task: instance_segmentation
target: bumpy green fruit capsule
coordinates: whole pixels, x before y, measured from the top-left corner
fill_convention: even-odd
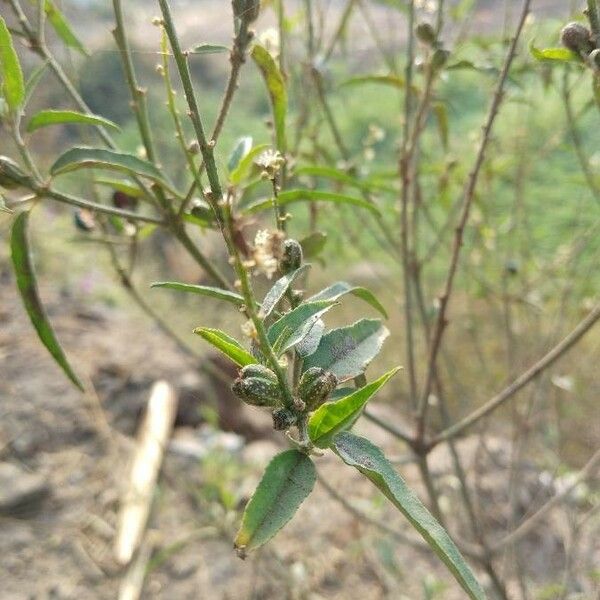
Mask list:
[[[4,156],[0,156],[0,186],[9,189],[15,189],[27,183],[30,179],[17,163],[8,157]]]
[[[294,425],[297,420],[297,416],[293,412],[286,408],[279,408],[274,410],[272,414],[273,420],[273,426],[275,430],[280,431],[284,431],[288,429]]]
[[[260,0],[233,0],[232,4],[235,17],[244,20],[248,23],[255,21],[258,17],[260,12]]]
[[[298,394],[305,403],[308,410],[314,410],[320,406],[336,388],[338,383],[337,377],[332,373],[318,367],[312,367],[303,374],[298,385]]]
[[[281,400],[281,391],[278,384],[271,381],[263,377],[249,377],[236,379],[232,385],[232,390],[234,394],[248,404],[256,406],[266,406],[271,407],[277,405]]]
[[[240,377],[244,379],[249,377],[253,377],[264,378],[272,382],[277,383],[277,376],[272,370],[265,366],[260,364],[253,364],[245,366],[241,369],[240,373]]]
[[[587,53],[593,49],[593,45],[590,38],[591,34],[590,30],[582,24],[575,22],[571,22],[562,29],[560,38],[563,45],[570,50],[576,53],[584,52]]]
[[[288,239],[283,242],[282,249],[282,254],[279,263],[279,268],[282,273],[285,274],[289,273],[297,269],[302,265],[303,259],[303,253],[302,248],[299,242],[293,239]]]
[[[428,23],[423,22],[417,25],[415,32],[418,39],[422,42],[428,45],[433,45],[436,41],[436,37],[435,32],[432,26]]]

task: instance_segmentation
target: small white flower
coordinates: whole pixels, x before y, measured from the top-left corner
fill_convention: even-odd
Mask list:
[[[281,243],[283,235],[280,231],[259,230],[256,234],[254,244],[253,256],[252,258],[256,267],[256,271],[263,273],[270,279],[277,270]]]

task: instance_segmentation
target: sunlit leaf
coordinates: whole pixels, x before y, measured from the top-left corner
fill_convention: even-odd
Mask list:
[[[18,215],[13,223],[10,241],[12,262],[16,277],[17,285],[24,305],[30,319],[41,341],[67,376],[79,389],[83,391],[83,385],[71,367],[64,352],[57,339],[39,297],[34,266],[30,253],[27,227],[28,227],[29,212],[23,212]]]
[[[255,357],[233,338],[220,330],[211,328],[199,327],[194,330],[194,333],[200,336],[228,357],[239,366],[243,366],[256,363]]]
[[[253,165],[254,160],[263,152],[267,150],[270,146],[267,144],[262,144],[255,147],[246,154],[240,161],[236,168],[232,170],[229,176],[230,182],[235,185],[238,185],[247,178],[250,171]]]
[[[328,402],[322,405],[311,415],[308,425],[309,436],[314,445],[321,448],[326,448],[330,446],[334,436],[352,426],[371,397],[379,391],[400,368],[393,369],[374,381],[334,402]]]
[[[267,467],[257,488],[245,509],[240,529],[235,540],[235,547],[241,557],[263,545],[276,535],[296,513],[299,507],[312,491],[316,480],[316,470],[311,460],[306,454],[294,449],[283,452],[274,457]]]
[[[352,285],[342,281],[334,284],[311,297],[306,301],[311,302],[322,300],[336,300],[347,294],[351,294],[365,301],[381,313],[384,317],[388,317],[386,310],[372,292],[366,288]]]
[[[337,435],[333,441],[333,448],[345,463],[356,468],[373,483],[403,514],[445,564],[468,595],[473,600],[485,600],[485,594],[460,552],[445,530],[429,512],[414,493],[408,487],[403,479],[385,457],[380,449],[366,439],[346,431]]]
[[[77,170],[93,168],[113,170],[145,177],[159,183],[169,186],[168,182],[160,171],[151,163],[132,154],[99,148],[85,147],[75,147],[68,150],[57,159],[50,169],[50,173],[54,176]]]
[[[155,282],[149,287],[156,288],[164,288],[201,295],[210,297],[228,302],[241,307],[244,303],[244,298],[239,294],[224,289],[208,286],[189,284],[177,282]]]
[[[45,12],[49,21],[57,34],[66,46],[74,49],[87,56],[87,50],[75,34],[65,17],[51,0],[45,0]]]
[[[9,108],[13,111],[19,110],[25,98],[25,88],[23,75],[18,57],[14,48],[11,35],[3,18],[0,15],[0,78],[2,81],[2,91]]]
[[[59,124],[87,124],[97,126],[113,128],[119,130],[120,128],[113,122],[100,116],[87,114],[69,110],[43,110],[34,115],[27,125],[27,131],[31,132],[43,127]]]
[[[308,335],[315,324],[322,315],[336,304],[332,301],[318,301],[320,302],[304,303],[286,314],[278,320],[268,329],[267,336],[271,344],[275,345],[275,349],[278,353],[282,353],[301,341]]]
[[[261,305],[261,309],[260,313],[262,318],[265,318],[270,315],[273,310],[295,280],[310,268],[310,264],[304,264],[299,268],[283,276],[278,280],[273,285],[266,295]]]
[[[580,62],[580,58],[572,51],[566,48],[559,47],[539,49],[534,46],[532,41],[529,47],[529,51],[534,58],[539,61],[552,62]]]
[[[287,93],[284,79],[274,59],[264,47],[256,43],[252,50],[251,56],[259,68],[265,81],[271,101],[273,114],[276,142],[277,149],[284,153],[287,147],[286,134]]]
[[[357,206],[368,210],[376,214],[380,214],[378,208],[373,204],[361,198],[354,197],[336,193],[314,190],[297,189],[280,193],[278,197],[278,203],[281,206],[298,202],[324,202]],[[247,214],[253,214],[273,207],[273,200],[269,198],[250,204],[245,207],[243,212]]]
[[[384,341],[389,336],[389,332],[379,319],[363,319],[349,326],[332,330],[323,336],[317,350],[305,359],[303,365],[303,370],[313,367],[321,367],[335,374],[340,382],[346,381],[362,374],[370,362],[380,351]]]

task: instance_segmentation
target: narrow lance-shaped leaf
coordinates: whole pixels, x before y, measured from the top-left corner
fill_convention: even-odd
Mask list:
[[[202,54],[200,55],[213,54],[224,53],[229,52],[229,48],[227,46],[211,44],[207,43],[203,43],[198,45],[187,51],[187,54]]]
[[[485,600],[485,594],[460,552],[445,530],[429,512],[414,493],[408,487],[403,479],[385,457],[380,449],[368,440],[348,432],[342,432],[333,439],[333,447],[335,451],[345,463],[356,468],[377,486],[381,491],[403,514],[445,564],[468,595],[473,600]]]
[[[169,183],[160,171],[151,163],[132,154],[99,148],[85,147],[75,147],[68,150],[59,157],[51,167],[50,172],[53,176],[81,169],[93,168],[113,170],[146,177],[154,181],[170,187]]]
[[[25,88],[23,75],[18,57],[14,48],[11,35],[3,18],[0,15],[0,78],[2,81],[2,91],[9,108],[13,111],[17,111],[23,103],[25,96]]]
[[[361,198],[330,192],[316,190],[300,189],[280,193],[277,198],[278,204],[282,206],[298,202],[324,202],[357,206],[368,210],[377,215],[380,214],[377,206]],[[247,214],[253,214],[273,207],[273,201],[270,197],[248,205],[244,208],[243,212]]]
[[[275,283],[267,293],[261,305],[260,315],[263,319],[270,315],[274,308],[283,297],[292,284],[296,279],[310,268],[310,264],[304,264],[299,268],[283,276],[278,280]]]
[[[207,341],[241,367],[251,364],[255,364],[257,362],[254,356],[249,352],[236,340],[222,331],[217,329],[199,327],[194,330],[194,333],[200,336]]]
[[[347,294],[351,294],[365,301],[381,313],[384,317],[388,317],[387,313],[385,309],[371,291],[366,288],[352,285],[342,281],[332,285],[306,300],[312,302],[320,300],[336,300]]]
[[[379,352],[389,332],[379,319],[363,319],[350,326],[333,330],[324,335],[316,351],[305,359],[303,365],[304,370],[313,367],[321,367],[335,374],[340,382],[346,381],[362,374],[370,362]]]
[[[267,542],[290,521],[302,503],[311,492],[316,480],[316,470],[311,460],[305,453],[292,449],[283,452],[274,457],[268,466],[257,488],[245,509],[240,529],[237,534],[234,544],[239,556],[243,558],[249,553]]]
[[[273,58],[266,49],[258,44],[256,44],[253,49],[251,54],[254,61],[259,68],[264,78],[269,94],[271,101],[273,114],[277,149],[283,153],[287,150],[286,131],[287,95],[284,79],[276,63]]]
[[[115,179],[107,177],[97,177],[93,179],[95,184],[105,186],[111,188],[115,191],[120,191],[130,196],[137,198],[142,197],[145,193],[136,185],[120,179]]]
[[[327,179],[366,191],[371,190],[379,190],[395,193],[398,191],[392,186],[358,178],[350,175],[345,171],[331,167],[319,165],[307,165],[296,169],[295,173],[299,176],[303,175]]]
[[[69,110],[43,110],[34,115],[27,125],[27,131],[31,132],[46,126],[61,124],[87,124],[97,126],[113,128],[119,131],[119,127],[113,122],[101,116],[87,114]]]
[[[274,345],[277,352],[282,353],[284,352],[303,340],[310,332],[312,328],[321,316],[333,306],[336,302],[328,301],[318,301],[320,302],[306,303],[302,304],[279,319],[268,329],[267,336],[270,343]]]
[[[308,430],[311,441],[319,448],[326,448],[330,446],[335,435],[352,426],[371,397],[379,391],[398,371],[399,367],[393,369],[374,381],[335,402],[328,402],[322,405],[311,415],[308,425]]]
[[[40,339],[57,363],[69,378],[80,390],[85,389],[69,363],[64,352],[57,339],[40,300],[38,292],[35,272],[30,253],[27,229],[29,212],[22,212],[16,218],[12,227],[11,238],[11,255],[18,288],[24,305],[30,319],[37,332]]]
[[[151,284],[151,288],[165,288],[202,295],[225,301],[238,306],[244,305],[244,299],[241,295],[231,291],[215,287],[189,284],[177,282],[156,282]]]
[[[85,47],[76,35],[65,17],[51,0],[45,0],[44,8],[48,19],[57,34],[66,46],[74,49],[85,55],[88,54]]]
[[[239,138],[230,156],[229,157],[227,166],[230,173],[238,167],[240,162],[251,150],[253,141],[252,137],[248,136],[243,137]]]
[[[254,161],[259,155],[270,147],[268,144],[262,144],[253,148],[242,158],[237,166],[231,172],[229,178],[230,182],[235,185],[239,185],[248,175],[252,167]]]

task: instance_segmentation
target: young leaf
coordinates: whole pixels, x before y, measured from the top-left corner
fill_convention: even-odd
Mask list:
[[[346,80],[339,85],[343,87],[351,85],[356,85],[368,83],[383,84],[399,89],[404,89],[405,85],[404,79],[396,75],[388,74],[390,75],[374,75],[356,76]]]
[[[316,480],[316,470],[310,458],[306,454],[294,449],[283,452],[274,457],[268,466],[257,488],[245,509],[241,525],[233,545],[242,559],[249,553],[267,542],[290,521],[302,503],[312,491]]]
[[[43,110],[34,115],[27,125],[27,131],[31,132],[43,127],[51,125],[72,123],[73,124],[88,124],[96,126],[101,126],[113,128],[119,130],[120,128],[113,122],[100,116],[87,114],[69,110]]]
[[[83,385],[69,364],[65,355],[57,339],[39,298],[35,272],[30,253],[27,231],[29,212],[22,212],[16,218],[12,227],[10,247],[13,266],[16,276],[17,285],[25,308],[33,325],[37,332],[40,339],[57,363],[69,378],[80,390],[84,390]]]
[[[531,54],[536,60],[544,62],[559,62],[563,63],[568,62],[581,62],[578,56],[572,51],[566,48],[559,47],[553,48],[538,49],[531,42],[529,49]]]
[[[310,268],[310,264],[305,264],[277,280],[266,295],[262,303],[260,313],[261,317],[265,318],[270,315],[272,311],[296,279]]]
[[[252,58],[260,70],[265,81],[271,101],[272,107],[277,149],[284,153],[287,147],[286,133],[287,94],[284,79],[276,63],[273,58],[266,49],[258,44],[255,44],[251,53]]]
[[[68,150],[59,157],[51,167],[50,172],[53,176],[81,169],[94,168],[113,170],[146,177],[158,183],[169,186],[168,182],[157,168],[151,163],[141,159],[134,155],[101,148],[83,147],[75,147]]]
[[[230,182],[235,185],[239,185],[248,175],[252,166],[253,162],[259,155],[270,147],[268,144],[262,144],[255,147],[246,154],[240,161],[236,168],[230,172],[229,178]]]
[[[228,357],[234,362],[241,367],[251,364],[255,364],[257,362],[254,356],[244,348],[233,338],[220,330],[202,327],[194,329],[194,333],[200,336],[211,344]]]
[[[348,204],[360,207],[369,210],[378,216],[379,210],[375,205],[361,198],[353,197],[335,193],[315,190],[300,189],[283,192],[278,195],[278,204],[281,206],[298,202],[329,202],[341,204]],[[248,205],[243,212],[250,215],[273,207],[273,200],[269,198]]]
[[[318,165],[309,165],[298,168],[295,174],[299,176],[304,175],[329,179],[344,184],[348,186],[367,191],[371,189],[387,191],[395,194],[397,190],[392,186],[366,180],[362,180],[356,177],[350,175],[345,171],[331,167]]]
[[[201,55],[210,54],[214,54],[230,52],[227,46],[204,43],[196,46],[187,52],[189,54],[203,54]]]
[[[312,328],[321,316],[336,303],[332,301],[318,301],[320,302],[306,303],[302,304],[293,310],[287,313],[273,324],[267,332],[267,336],[271,344],[275,345],[277,352],[282,353],[284,352],[303,340],[310,332]]]
[[[377,310],[386,318],[388,317],[387,313],[385,309],[371,291],[363,287],[354,286],[342,281],[334,284],[323,290],[306,301],[311,302],[322,300],[336,300],[347,294],[351,294],[365,301]]]
[[[25,95],[25,88],[23,75],[18,57],[13,45],[11,35],[3,18],[0,15],[0,78],[2,81],[2,91],[9,108],[13,111],[18,110],[24,101]]]
[[[333,447],[335,451],[345,463],[356,468],[377,486],[381,491],[403,514],[445,564],[468,595],[473,600],[485,600],[485,594],[460,552],[445,530],[428,511],[385,457],[380,449],[366,439],[347,432],[342,432],[333,439]]]
[[[98,177],[94,178],[94,184],[105,186],[111,188],[115,191],[120,191],[130,196],[137,198],[141,197],[145,194],[139,187],[134,184],[128,182],[120,179],[116,179],[105,177]]]
[[[305,259],[309,259],[317,257],[323,249],[327,241],[327,233],[317,231],[300,240],[300,244],[302,248],[304,257]]]
[[[246,136],[239,138],[228,160],[228,171],[231,172],[235,170],[239,165],[240,161],[249,153],[252,148],[253,139],[249,136]]]
[[[318,347],[324,332],[325,325],[322,319],[318,319],[311,328],[309,332],[303,340],[296,345],[296,352],[302,357],[308,356],[314,353]]]
[[[87,50],[75,34],[67,20],[51,0],[45,0],[44,9],[47,17],[56,33],[67,47],[72,48],[85,55],[88,54]]]
[[[350,326],[333,330],[324,335],[316,351],[305,359],[303,366],[303,370],[316,366],[321,367],[335,374],[340,382],[346,381],[363,373],[369,363],[379,352],[389,332],[379,319],[363,319]]]
[[[318,448],[326,448],[330,446],[335,435],[352,426],[368,401],[400,368],[396,367],[376,380],[335,402],[328,402],[320,406],[311,416],[308,423],[308,432],[311,440]]]
[[[237,306],[240,306],[244,304],[244,299],[241,295],[231,291],[215,287],[189,284],[177,282],[156,282],[151,284],[150,288],[165,288],[207,296],[211,297],[231,303]]]

